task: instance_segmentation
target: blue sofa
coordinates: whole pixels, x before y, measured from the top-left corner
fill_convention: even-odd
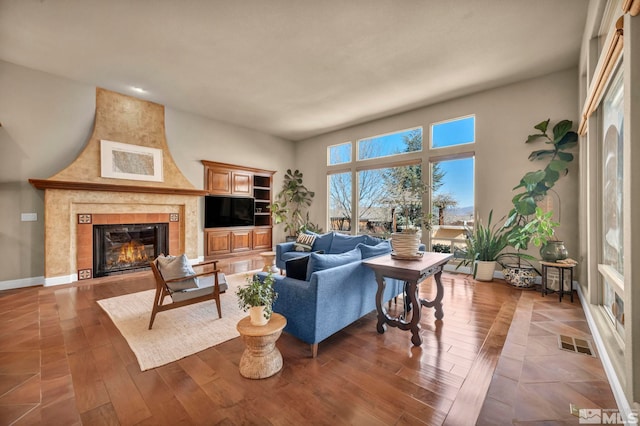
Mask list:
[[[367,235],[362,235],[354,236],[331,232],[324,234],[317,234],[307,231],[307,234],[316,235],[311,251],[322,251],[329,254],[335,254],[342,253],[354,249],[357,245],[361,243],[372,246],[383,242],[384,240]],[[309,252],[295,251],[295,241],[281,243],[276,245],[276,266],[280,269],[281,273],[285,270],[286,261],[297,258],[309,255]]]
[[[330,233],[318,237],[312,248],[312,252],[294,252],[290,259],[308,255],[305,280],[274,274],[275,282],[274,287],[278,294],[273,311],[284,315],[288,321],[284,331],[311,345],[312,357],[317,355],[318,343],[352,323],[376,308],[375,298],[377,289],[374,271],[362,264],[362,259],[390,253],[392,248],[388,242],[367,236],[352,236]],[[389,301],[403,291],[404,282],[387,278],[387,283],[384,294],[383,302]],[[279,267],[285,268],[286,253],[292,253],[293,243],[283,243],[275,246],[282,262]],[[262,272],[257,274],[263,279],[267,274]],[[315,253],[322,249],[323,254]]]

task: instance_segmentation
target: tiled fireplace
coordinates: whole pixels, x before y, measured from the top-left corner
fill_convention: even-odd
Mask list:
[[[151,214],[78,214],[77,237],[77,263],[79,280],[133,272],[149,269],[149,262],[160,254],[170,254],[170,247],[179,247],[180,237],[180,215],[176,213],[155,213]]]

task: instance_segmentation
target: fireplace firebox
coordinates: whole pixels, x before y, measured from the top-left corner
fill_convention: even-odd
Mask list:
[[[93,225],[93,277],[99,277],[134,272],[149,269],[149,262],[162,253],[168,253],[168,223],[149,223],[147,224],[119,224]]]

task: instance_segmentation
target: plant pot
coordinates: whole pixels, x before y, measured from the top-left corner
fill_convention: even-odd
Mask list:
[[[476,261],[474,265],[474,279],[478,281],[493,281],[493,275],[495,270],[496,262],[494,261]]]
[[[533,286],[535,280],[536,274],[537,276],[535,269],[529,266],[506,265],[502,272],[506,281],[516,287],[523,288],[529,288]]]
[[[549,262],[556,262],[560,260],[566,259],[568,256],[568,252],[564,245],[564,241],[549,241],[544,245],[540,248],[540,254],[543,260]]]
[[[263,326],[267,324],[269,320],[265,318],[264,314],[265,306],[259,306],[255,307],[251,307],[249,310],[250,318],[250,323],[255,326]]]
[[[397,256],[410,257],[414,256],[418,253],[421,240],[421,230],[416,232],[403,232],[393,233],[391,239],[391,243],[393,251]]]

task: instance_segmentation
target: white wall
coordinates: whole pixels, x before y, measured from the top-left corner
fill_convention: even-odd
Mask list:
[[[578,108],[578,69],[571,69],[542,77],[461,98],[319,136],[297,143],[297,167],[304,173],[307,186],[316,192],[316,199],[312,205],[311,220],[326,226],[327,221],[326,202],[326,148],[331,145],[350,141],[354,143],[359,139],[423,125],[426,145],[431,123],[472,114],[476,115],[476,143],[474,148],[476,156],[476,182],[475,195],[477,212],[485,221],[492,208],[496,219],[506,215],[511,208],[512,189],[526,172],[539,169],[544,166],[528,161],[528,155],[532,150],[545,148],[543,143],[524,144],[527,136],[535,132],[534,125],[548,118],[554,123],[563,119],[572,120],[577,129]],[[578,254],[578,226],[577,219],[578,197],[578,160],[573,160],[569,174],[558,181],[555,188],[562,199],[561,208],[561,226],[556,233],[564,240],[571,256]]]
[[[43,212],[44,191],[37,190],[28,183],[29,178],[46,179],[58,172],[74,160],[88,141],[92,132],[95,109],[95,87],[90,85],[0,61],[0,195],[0,256],[2,267],[0,271],[0,289],[5,284],[35,283],[44,273],[43,243],[44,239]],[[283,172],[294,163],[294,146],[292,142],[251,130],[209,119],[165,106],[166,136],[171,153],[177,165],[196,188],[203,188],[204,173],[201,159],[238,164],[278,171],[274,178],[276,187],[281,187]],[[37,212],[38,222],[20,222],[22,212]],[[203,232],[199,231],[198,252],[203,256]],[[283,238],[276,234],[274,241]]]

